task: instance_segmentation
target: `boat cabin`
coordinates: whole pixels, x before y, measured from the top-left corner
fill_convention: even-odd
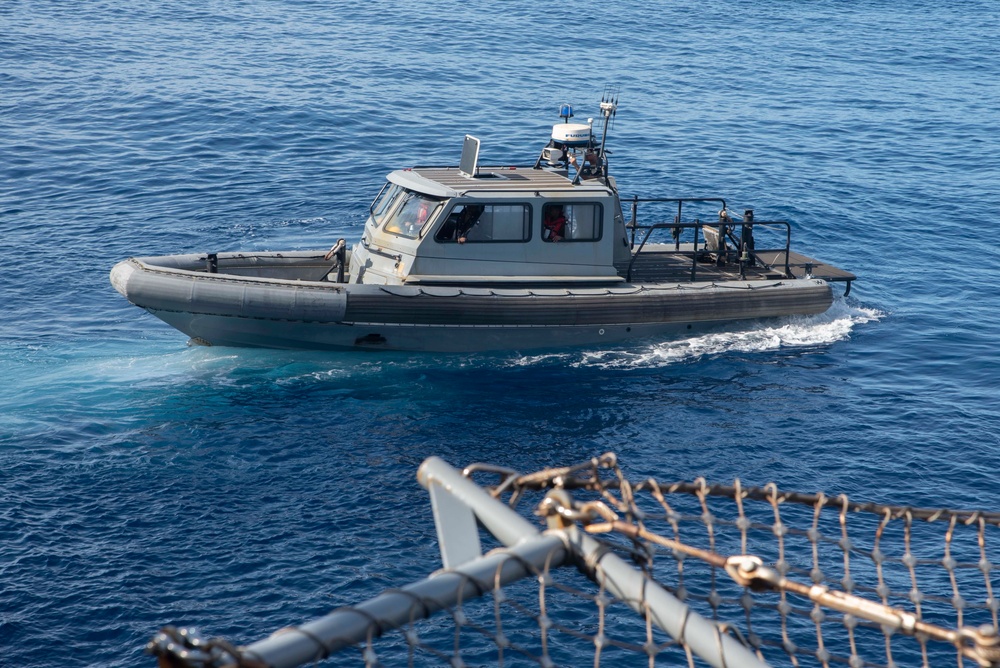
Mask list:
[[[522,286],[528,284],[609,284],[623,281],[614,264],[629,257],[629,245],[618,195],[603,179],[593,178],[574,183],[565,171],[526,167],[483,167],[468,175],[460,168],[420,167],[392,172],[370,211],[360,244],[352,251],[350,283],[395,285],[506,284]]]

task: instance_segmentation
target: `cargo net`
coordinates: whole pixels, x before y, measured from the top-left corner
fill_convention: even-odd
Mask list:
[[[538,513],[581,523],[589,533],[605,536],[630,554],[647,575],[702,615],[719,622],[772,665],[939,666],[957,660],[958,665],[999,665],[998,603],[988,545],[999,540],[1000,513],[940,509],[934,510],[856,502],[843,495],[807,494],[783,491],[772,483],[762,488],[711,484],[700,478],[692,482],[627,481],[611,454],[579,466],[518,477],[507,484],[516,503],[531,492],[558,486],[571,491],[574,498],[567,508],[550,496],[540,503]]]
[[[762,487],[687,482],[627,481],[611,453],[578,465],[524,475],[474,464],[464,472],[478,482],[488,475],[491,495],[524,512],[528,507],[554,530],[575,526],[602,541],[604,549],[632,562],[649,582],[658,585],[715,625],[718,634],[736,640],[763,663],[778,666],[1000,666],[997,601],[989,545],[999,540],[1000,513],[926,509],[856,502],[847,497],[782,491],[772,484]],[[366,639],[335,657],[363,665],[545,665],[718,665],[693,653],[682,633],[672,638],[657,626],[657,611],[646,603],[617,599],[605,589],[595,558],[577,557],[576,568],[559,568],[554,557],[541,565],[521,562],[528,577],[503,586],[460,578],[458,603],[443,605],[394,589],[410,605],[406,620],[394,631],[369,613]],[[261,665],[228,643],[168,627],[149,645],[164,665]],[[317,638],[314,660],[328,657],[331,648]],[[175,658],[165,662],[165,645],[173,645]]]

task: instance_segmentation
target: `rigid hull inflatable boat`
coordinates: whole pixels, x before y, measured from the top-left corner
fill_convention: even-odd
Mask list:
[[[755,220],[752,209],[735,215],[721,198],[621,198],[609,172],[605,141],[617,101],[606,99],[601,102],[603,130],[599,141],[590,123],[572,123],[568,104],[534,166],[490,167],[478,165],[479,141],[467,135],[459,167],[420,167],[392,172],[370,209],[360,242],[351,249],[342,239],[329,251],[195,254],[129,258],[111,270],[111,283],[123,296],[202,344],[282,348],[465,351],[541,348],[619,342],[633,338],[674,335],[740,321],[824,312],[832,303],[831,281],[846,281],[848,292],[855,275],[791,251],[789,223]],[[689,215],[700,207],[712,209],[707,221]],[[652,222],[639,219],[640,206]],[[778,241],[763,249],[764,237]],[[667,210],[669,222],[655,222]]]

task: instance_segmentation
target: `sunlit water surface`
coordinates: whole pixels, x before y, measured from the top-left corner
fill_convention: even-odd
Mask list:
[[[998,12],[988,2],[835,4],[701,2],[574,8],[571,28],[562,13],[538,4],[215,2],[132,3],[112,0],[67,8],[51,1],[0,6],[0,222],[3,275],[0,291],[0,664],[23,667],[152,665],[140,648],[163,623],[193,624],[241,643],[421,577],[439,566],[428,498],[414,479],[418,464],[432,454],[459,465],[482,460],[526,471],[615,450],[629,475],[765,484],[893,503],[997,509],[994,481],[1000,460],[999,253],[991,222],[1000,209]],[[485,163],[533,162],[563,101],[589,116],[608,83],[621,86],[621,106],[610,140],[613,171],[625,196],[725,196],[733,207],[793,221],[797,248],[857,273],[860,282],[821,317],[792,318],[679,340],[652,340],[616,347],[483,355],[336,354],[187,347],[185,337],[125,302],[107,282],[111,264],[130,255],[237,250],[319,248],[359,236],[368,203],[391,168],[456,162],[464,132],[481,138]]]

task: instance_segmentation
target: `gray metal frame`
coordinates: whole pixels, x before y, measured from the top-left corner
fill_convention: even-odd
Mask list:
[[[719,625],[706,619],[574,525],[540,532],[534,525],[439,458],[431,457],[421,465],[417,478],[430,494],[445,570],[398,590],[390,590],[357,606],[337,610],[321,618],[283,630],[242,650],[243,657],[276,668],[289,668],[315,661],[345,647],[354,645],[410,623],[533,574],[532,570],[576,564],[594,580],[641,615],[648,613],[656,626],[688,646],[694,654],[716,668],[757,667],[767,666],[752,651],[721,630]],[[481,556],[476,521],[508,547]]]

